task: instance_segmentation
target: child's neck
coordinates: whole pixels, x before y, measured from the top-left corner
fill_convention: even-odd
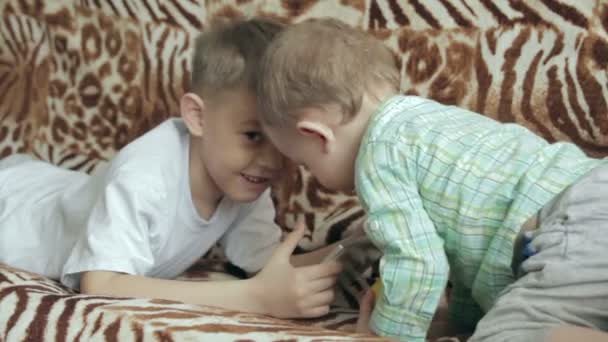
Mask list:
[[[359,145],[367,130],[368,126],[374,115],[379,109],[382,104],[390,98],[399,94],[388,88],[386,88],[381,91],[378,91],[374,94],[364,94],[362,100],[360,109],[356,116],[355,128],[357,141],[357,146]]]

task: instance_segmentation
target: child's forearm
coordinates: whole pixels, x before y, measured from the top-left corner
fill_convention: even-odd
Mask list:
[[[335,296],[333,287],[342,268],[338,262],[328,262],[317,265],[295,268],[290,262],[290,257],[305,231],[304,226],[301,225],[289,235],[275,251],[267,265],[253,278],[244,280],[209,282],[196,282],[156,279],[113,272],[95,271],[82,273],[80,288],[83,293],[119,296],[154,298],[174,300],[192,304],[215,306],[240,311],[265,314],[280,318],[307,318],[318,317],[327,313]]]
[[[129,297],[150,298],[173,300],[191,304],[214,306],[234,310],[266,314],[269,314],[255,294],[255,284],[251,279],[243,280],[208,282],[199,282],[158,279],[112,272],[94,271],[83,273],[81,281],[81,292],[89,294],[94,294]]]

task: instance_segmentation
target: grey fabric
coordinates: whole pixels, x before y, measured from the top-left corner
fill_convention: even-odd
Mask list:
[[[514,267],[522,277],[504,290],[492,308],[479,323],[475,332],[470,341],[476,342],[483,341],[500,342],[541,341],[550,328],[560,325],[576,325],[608,331],[608,164],[593,170],[544,207],[539,214],[538,228],[532,232],[532,246],[536,253],[519,265],[517,257],[521,251],[521,243],[517,243],[514,252]]]

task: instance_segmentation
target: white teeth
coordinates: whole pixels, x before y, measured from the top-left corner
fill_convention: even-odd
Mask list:
[[[247,180],[253,183],[255,183],[257,184],[266,182],[267,180],[266,178],[256,177],[243,174],[243,177]]]

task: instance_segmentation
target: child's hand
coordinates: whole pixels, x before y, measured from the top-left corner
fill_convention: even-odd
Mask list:
[[[316,265],[295,268],[290,262],[291,255],[305,232],[305,225],[300,221],[294,230],[277,249],[267,265],[253,279],[254,293],[259,299],[261,311],[278,318],[307,318],[321,316],[329,312],[329,305],[334,301],[334,286],[338,275],[342,269],[342,265],[335,261],[323,263]]]
[[[369,323],[372,312],[374,307],[375,301],[375,297],[373,289],[368,289],[365,293],[360,301],[359,306],[359,314],[356,327],[356,332],[369,334],[376,335],[369,327]]]

